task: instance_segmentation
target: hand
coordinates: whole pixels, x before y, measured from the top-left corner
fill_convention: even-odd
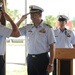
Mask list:
[[[51,73],[54,69],[54,67],[49,65],[48,64],[47,69],[48,73]]]
[[[31,13],[26,13],[28,14],[23,15],[21,18],[22,21],[27,18],[27,15]]]
[[[28,14],[31,14],[29,13],[28,13],[24,15],[23,15],[20,20],[15,24],[19,27],[19,25],[20,25],[23,20],[24,22],[24,19],[26,19]]]

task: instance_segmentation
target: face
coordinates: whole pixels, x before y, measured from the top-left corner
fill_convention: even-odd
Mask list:
[[[31,16],[31,20],[34,22],[36,22],[40,20],[41,18],[41,14],[39,13],[31,13],[30,16]]]
[[[59,24],[60,28],[65,28],[65,26],[67,22],[65,21],[59,21]]]

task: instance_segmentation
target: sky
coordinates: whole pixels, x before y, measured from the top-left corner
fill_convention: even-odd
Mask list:
[[[44,10],[43,14],[43,18],[45,18],[45,16],[50,15],[54,15],[52,16],[57,17],[57,15],[62,14],[63,14],[69,17],[69,19],[73,19],[75,16],[75,8],[74,10],[75,5],[75,1],[74,0],[7,0],[8,4],[8,8],[12,9],[10,10],[17,9],[20,11],[18,12],[22,14],[22,15],[29,12],[29,5],[37,5],[43,8]],[[27,11],[25,13],[25,3],[27,7]],[[26,1],[26,3],[24,2]]]

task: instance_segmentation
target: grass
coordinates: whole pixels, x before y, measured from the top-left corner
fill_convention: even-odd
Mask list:
[[[28,75],[27,72],[27,66],[26,65],[22,65],[12,64],[14,65],[11,64],[9,65],[5,65],[7,66],[6,69],[6,75]],[[48,75],[52,75],[52,73],[51,73]]]
[[[6,75],[11,75],[9,74],[14,75],[27,75],[27,68],[24,66],[21,67],[21,68],[17,70],[18,69],[10,70],[6,70]],[[53,75],[51,73],[48,75]]]
[[[17,70],[16,68],[11,70],[10,68],[10,70],[6,69],[6,75],[27,75],[27,70],[26,66],[20,66]],[[12,68],[12,67],[11,66],[11,68]]]

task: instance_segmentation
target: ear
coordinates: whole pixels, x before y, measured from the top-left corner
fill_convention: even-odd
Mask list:
[[[65,24],[67,24],[67,21],[65,21]]]
[[[39,13],[40,17],[42,17],[42,15],[43,14]]]

